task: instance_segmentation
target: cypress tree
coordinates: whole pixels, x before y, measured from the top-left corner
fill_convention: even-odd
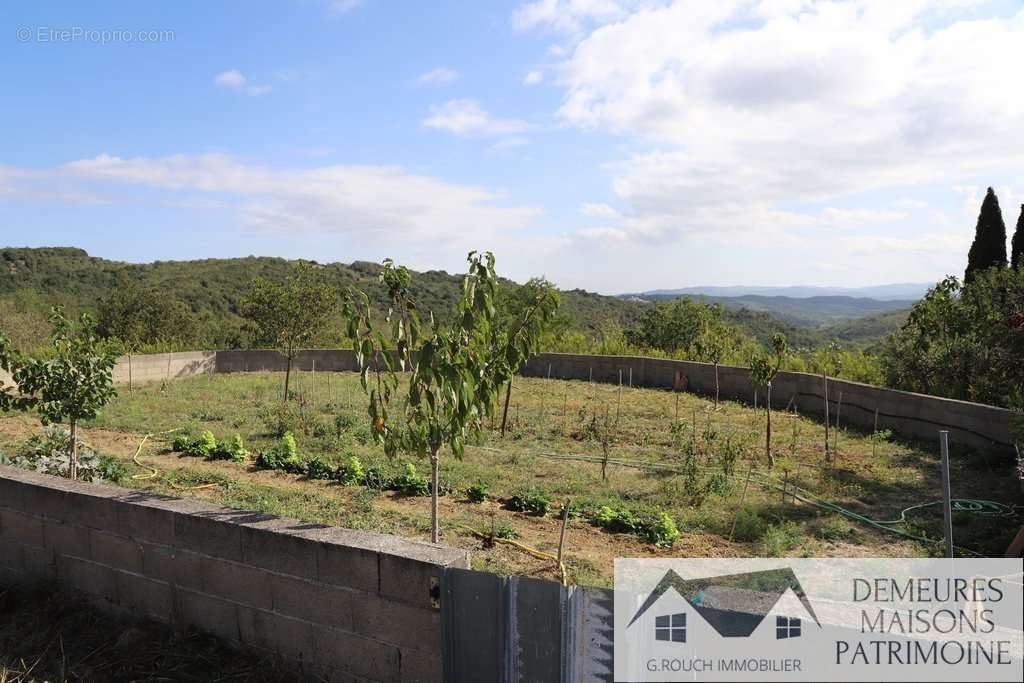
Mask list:
[[[994,267],[1007,265],[1006,242],[1006,231],[998,201],[993,189],[989,187],[981,207],[976,229],[976,234],[968,255],[968,262],[964,279],[965,284],[971,283],[976,273]]]
[[[1021,206],[1021,212],[1017,222],[1016,227],[1011,246],[1011,268],[1018,268],[1024,266],[1024,203]]]

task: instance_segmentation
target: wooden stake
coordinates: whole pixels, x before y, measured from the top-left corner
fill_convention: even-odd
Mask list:
[[[632,368],[630,365],[629,372],[629,388],[632,388]]]
[[[835,433],[833,437],[833,459],[838,453],[838,442],[840,426],[840,414],[842,402],[842,390],[839,393],[836,411],[835,424]]]
[[[567,413],[567,396],[568,392],[566,387],[564,390],[563,402],[562,423],[561,429],[564,435],[566,425]]]
[[[732,542],[736,525],[738,520],[738,516],[743,507],[751,476],[754,465],[754,459],[752,456],[750,460],[750,465],[741,496],[740,504],[737,508],[733,523],[730,532],[728,541]]]
[[[824,370],[822,374],[824,389],[824,424],[825,428],[824,447],[824,458],[826,463],[831,461],[829,434],[829,410],[828,389],[827,374]]]
[[[678,420],[679,416],[679,400],[680,396],[678,390],[675,393],[675,419]]]
[[[621,368],[619,371],[619,380],[616,413],[615,424],[617,428],[619,422],[620,410],[621,405],[622,375]]]
[[[558,569],[560,573],[563,564],[564,554],[564,547],[565,537],[569,519],[572,500],[570,499],[566,501],[563,507],[562,521],[557,555]]]
[[[872,457],[875,458],[877,453],[877,438],[878,428],[878,411],[877,406],[874,412],[874,423],[872,437]]]

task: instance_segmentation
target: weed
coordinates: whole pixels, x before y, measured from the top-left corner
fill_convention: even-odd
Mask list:
[[[430,495],[430,485],[426,478],[418,473],[414,464],[407,463],[404,473],[395,480],[394,485],[395,490],[403,495],[413,497]]]
[[[306,474],[310,479],[327,480],[332,479],[336,476],[334,470],[322,457],[316,456],[308,461],[306,465]]]
[[[486,500],[490,489],[486,483],[478,481],[467,488],[466,493],[468,500],[474,503],[481,503]]]
[[[521,491],[509,498],[506,502],[506,507],[511,510],[522,512],[535,516],[544,516],[548,513],[550,506],[550,501],[545,493],[535,489],[529,489]]]
[[[755,511],[748,507],[743,507],[736,514],[733,534],[733,538],[740,541],[754,541],[763,537],[767,528],[767,523]]]
[[[799,544],[801,537],[800,528],[792,522],[784,521],[777,524],[769,525],[765,530],[761,540],[762,544],[762,552],[765,557],[782,557]]]

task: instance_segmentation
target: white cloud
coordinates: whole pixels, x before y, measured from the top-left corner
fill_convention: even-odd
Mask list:
[[[214,78],[214,84],[219,87],[244,92],[250,96],[259,96],[267,94],[272,91],[272,86],[259,84],[251,84],[247,78],[238,70],[234,69],[222,72]]]
[[[448,84],[453,82],[460,76],[456,71],[446,67],[438,67],[423,73],[417,79],[417,85]]]
[[[500,151],[530,144],[530,139],[524,136],[511,136],[500,139],[492,145],[490,149],[494,151]]]
[[[279,232],[320,232],[357,239],[396,239],[422,249],[459,249],[497,244],[538,217],[539,209],[528,206],[503,206],[503,194],[480,187],[454,184],[435,177],[413,174],[395,166],[337,165],[298,169],[271,169],[222,154],[124,158],[103,154],[95,157],[73,161],[43,172],[0,167],[0,195],[23,200],[65,201],[79,203],[114,203],[132,201],[131,189],[162,190],[164,204],[195,207],[232,207],[242,227]]]
[[[247,79],[237,70],[232,69],[218,74],[214,79],[214,84],[220,87],[235,89],[243,88],[247,84]]]
[[[791,205],[818,205],[868,190],[903,190],[1020,167],[1024,160],[1024,90],[1013,87],[1024,59],[1024,9],[1012,16],[960,19],[958,0],[891,2],[887,0],[787,0],[642,3],[543,1],[522,5],[512,17],[516,28],[545,28],[578,33],[570,53],[554,70],[566,96],[556,115],[570,126],[622,135],[644,149],[608,165],[613,191],[623,207],[617,227],[643,243],[665,243],[706,233],[738,234],[767,219],[790,232],[908,221],[907,206],[865,209],[781,209]]]
[[[363,4],[363,0],[328,0],[327,5],[328,12],[333,15],[341,15],[349,13],[359,7]]]
[[[489,114],[473,99],[457,99],[447,101],[443,105],[431,107],[431,115],[422,121],[423,126],[449,131],[457,135],[475,134],[490,135],[513,135],[527,130],[530,126],[523,120],[494,118]]]
[[[581,213],[586,216],[600,218],[618,218],[622,216],[617,210],[605,203],[584,203],[581,207]]]
[[[532,85],[540,83],[543,81],[544,75],[542,71],[536,70],[531,70],[525,75],[523,82],[526,85]]]
[[[513,12],[513,26],[519,30],[523,30],[540,27],[565,33],[576,33],[591,23],[616,19],[624,15],[627,3],[613,0],[537,0],[522,5]]]

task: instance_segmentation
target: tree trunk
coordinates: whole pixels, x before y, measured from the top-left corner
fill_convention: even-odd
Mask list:
[[[513,380],[510,378],[507,384],[506,393],[504,403],[501,427],[501,436],[504,437],[506,430],[508,410],[509,406],[512,389]]]
[[[719,366],[716,362],[714,366],[715,382],[715,403],[716,409],[719,405],[720,386],[719,381]]]
[[[286,373],[285,381],[284,386],[284,395],[283,399],[286,404],[289,399],[289,394],[290,374],[292,363],[292,358],[291,353],[287,354]]]
[[[69,461],[69,478],[72,480],[77,480],[77,421],[73,419],[70,422],[70,426]]]
[[[439,459],[438,448],[433,448],[430,456],[431,466],[431,480],[432,484],[431,499],[431,540],[434,544],[439,542]]]
[[[769,382],[767,386],[766,405],[766,457],[769,469],[773,469],[775,462],[771,449],[771,383]]]

